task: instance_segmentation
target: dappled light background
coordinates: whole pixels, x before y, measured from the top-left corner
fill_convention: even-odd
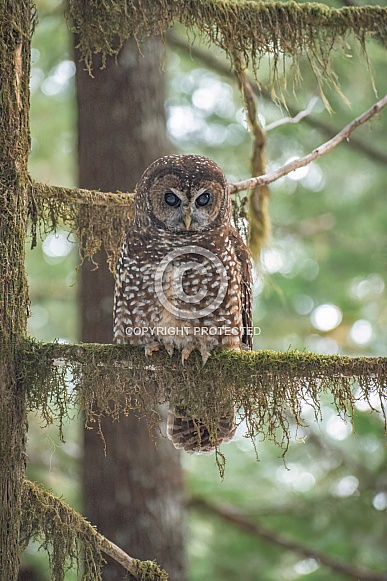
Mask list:
[[[255,348],[279,350],[298,349],[324,354],[385,355],[387,347],[386,269],[387,265],[386,148],[387,116],[382,113],[352,135],[366,147],[343,144],[329,154],[270,185],[270,214],[273,226],[272,234],[255,269],[254,298],[254,321],[261,331],[255,338]],[[322,404],[322,419],[317,422],[312,408],[305,404],[303,426],[293,426],[291,444],[284,463],[280,450],[270,443],[248,440],[242,423],[234,441],[223,448],[227,459],[225,480],[221,482],[213,457],[183,455],[187,494],[234,505],[267,527],[336,558],[366,568],[386,573],[387,454],[379,400],[358,401],[352,422],[337,416],[329,393]],[[164,58],[168,87],[166,106],[168,134],[177,152],[202,154],[211,157],[222,167],[231,183],[249,177],[252,138],[248,130],[239,89],[232,74],[221,76],[204,59],[208,54],[226,63],[221,51],[195,42],[205,55],[203,60],[167,41]],[[76,186],[76,153],[74,80],[75,68],[68,31],[63,16],[65,5],[58,0],[38,0],[39,23],[33,41],[31,85],[32,117],[32,148],[29,167],[33,179],[55,185]],[[327,94],[333,113],[328,113],[316,92],[316,83],[306,63],[302,67],[303,81],[293,89],[291,67],[286,101],[301,112],[312,103],[310,116],[296,124],[276,123],[289,115],[284,106],[258,97],[259,120],[267,131],[267,159],[269,172],[310,151],[334,134],[320,130],[323,124],[339,129],[377,101],[364,60],[349,40],[347,55],[334,58],[342,90],[350,105],[334,92]],[[305,578],[314,581],[345,579],[322,565],[318,558],[307,558],[256,539],[216,517],[190,509],[187,549],[190,557],[189,580],[291,581]],[[37,248],[26,253],[31,301],[30,334],[44,341],[78,341],[77,277],[78,249],[73,235],[60,228],[57,233],[43,234]],[[79,486],[81,421],[76,410],[65,426],[65,443],[59,442],[56,426],[43,427],[38,416],[30,418],[28,477],[52,488],[74,507],[82,511]],[[375,39],[368,47],[378,96],[386,94],[385,52]],[[47,566],[35,543],[28,548],[24,561],[38,568],[41,581],[48,579]],[[262,61],[260,80],[264,83],[269,74],[267,63]],[[176,26],[175,34],[184,39],[186,34]],[[72,570],[65,579],[75,579]],[[373,152],[384,156],[384,164]]]

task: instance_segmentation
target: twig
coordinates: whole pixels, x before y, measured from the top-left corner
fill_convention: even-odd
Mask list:
[[[292,117],[285,117],[281,119],[271,123],[265,126],[266,133],[280,126],[287,124],[294,124],[298,123],[303,119],[308,116],[309,116],[317,102],[319,101],[319,96],[318,98],[315,94],[310,100],[305,110],[301,111],[296,115]]]
[[[295,160],[276,170],[264,175],[252,178],[233,184],[229,184],[229,191],[231,194],[255,187],[258,185],[263,185],[271,183],[299,168],[306,166],[319,157],[327,153],[344,140],[348,138],[355,129],[366,122],[385,107],[387,104],[387,95],[369,109],[346,126],[335,136],[317,148],[311,153],[301,158]]]
[[[131,557],[126,553],[119,547],[98,532],[97,531],[96,535],[98,543],[100,550],[113,559],[132,575],[136,579],[141,580],[144,578],[142,573],[139,569],[139,565],[140,561]],[[155,563],[151,563],[154,569],[158,567]],[[146,566],[151,562],[145,562]]]
[[[137,566],[137,561],[131,557],[120,548],[101,534],[97,532],[96,535],[99,547],[103,552],[114,560],[122,566],[126,570],[132,574],[136,579],[140,579]]]
[[[167,35],[168,43],[172,46],[183,50],[190,53],[191,56],[199,60],[209,68],[226,77],[233,78],[233,73],[228,63],[214,56],[212,52],[201,49],[193,45],[188,45],[187,41],[174,33],[170,32]],[[355,137],[353,137],[349,143],[349,147],[366,155],[374,161],[387,165],[387,156],[370,145]],[[304,118],[304,122],[310,126],[319,130],[325,135],[329,136],[337,133],[337,128],[312,116],[308,116]],[[271,93],[261,86],[259,87],[250,81],[257,96],[261,97],[268,101],[272,102]],[[297,108],[287,103],[287,109],[292,117],[296,117],[298,113]]]
[[[258,538],[263,539],[273,544],[297,553],[307,558],[312,558],[323,565],[354,579],[364,581],[387,581],[387,575],[377,573],[367,570],[360,569],[353,565],[341,561],[323,553],[315,549],[310,548],[283,535],[269,529],[251,520],[239,509],[232,505],[211,503],[201,498],[193,498],[190,502],[190,507],[212,514],[229,522]]]

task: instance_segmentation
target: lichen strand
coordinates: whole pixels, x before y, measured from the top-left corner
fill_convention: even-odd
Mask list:
[[[280,58],[290,57],[296,66],[301,55],[306,55],[321,83],[328,77],[334,82],[334,74],[330,72],[329,62],[330,54],[335,48],[343,49],[343,39],[352,32],[365,50],[366,37],[376,35],[383,43],[387,43],[387,30],[386,26],[387,8],[377,6],[332,8],[319,3],[229,1],[231,0],[198,0],[194,2],[183,0],[115,0],[108,2],[101,0],[70,0],[69,15],[73,30],[79,37],[79,46],[87,66],[91,67],[92,53],[100,53],[104,56],[116,53],[127,38],[133,35],[140,41],[153,34],[163,34],[176,20],[191,30],[198,31],[231,55],[235,50],[244,56],[246,63],[257,70],[261,57],[268,53],[272,55],[273,81],[278,77]]]
[[[32,248],[36,245],[38,232],[41,235],[57,230],[60,226],[68,226],[70,230],[76,234],[80,245],[80,251],[81,261],[88,257],[92,260],[94,255],[103,247],[106,251],[110,270],[114,272],[124,236],[130,225],[133,215],[133,200],[134,194],[124,194],[119,192],[115,194],[107,194],[99,191],[65,188],[33,183],[30,189],[30,197],[29,212],[31,220]]]
[[[80,345],[40,344],[30,340],[23,345],[20,360],[19,379],[27,385],[31,410],[39,406],[48,421],[60,421],[66,410],[65,391],[70,373],[73,387],[71,403],[78,405],[85,413],[87,425],[99,427],[102,413],[116,419],[132,410],[147,417],[152,428],[159,425],[158,405],[167,402],[172,406],[185,404],[189,413],[206,424],[213,442],[217,443],[216,428],[219,420],[234,403],[240,412],[240,421],[246,420],[247,433],[253,440],[258,435],[273,441],[285,452],[289,444],[291,421],[303,426],[302,410],[305,404],[312,406],[317,420],[321,415],[320,401],[322,394],[331,393],[338,413],[344,417],[352,416],[354,404],[360,398],[370,403],[376,393],[379,397],[386,427],[385,407],[387,396],[387,358],[353,358],[346,356],[327,356],[295,351],[280,353],[268,351],[244,352],[216,351],[203,369],[199,355],[192,354],[188,363],[183,368],[177,355],[171,361],[163,350],[147,360],[142,349],[123,345],[106,345],[88,344]],[[224,460],[221,455],[216,459],[220,465]]]

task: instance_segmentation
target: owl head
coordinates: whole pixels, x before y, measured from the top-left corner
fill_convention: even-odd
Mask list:
[[[230,220],[231,208],[231,202],[227,187],[226,179],[222,171],[215,162],[205,157],[194,155],[170,155],[158,159],[149,166],[142,176],[137,186],[135,200],[135,219],[138,224],[144,226],[152,225],[170,232],[189,235],[196,232],[203,232],[221,225]]]

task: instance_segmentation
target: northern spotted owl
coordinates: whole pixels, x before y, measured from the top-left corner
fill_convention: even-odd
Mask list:
[[[125,239],[117,265],[114,311],[114,335],[116,342],[144,346],[147,355],[163,346],[171,356],[175,348],[181,352],[182,364],[196,348],[200,353],[204,364],[214,348],[239,350],[252,348],[252,274],[250,254],[243,240],[231,223],[231,201],[225,176],[217,164],[208,158],[195,155],[173,155],[160,158],[150,165],[143,174],[136,189],[134,222]],[[231,409],[220,419],[215,443],[199,418],[192,418],[183,404],[168,414],[167,434],[177,448],[182,448],[189,452],[212,452],[221,442],[230,440],[235,434],[235,410]]]

